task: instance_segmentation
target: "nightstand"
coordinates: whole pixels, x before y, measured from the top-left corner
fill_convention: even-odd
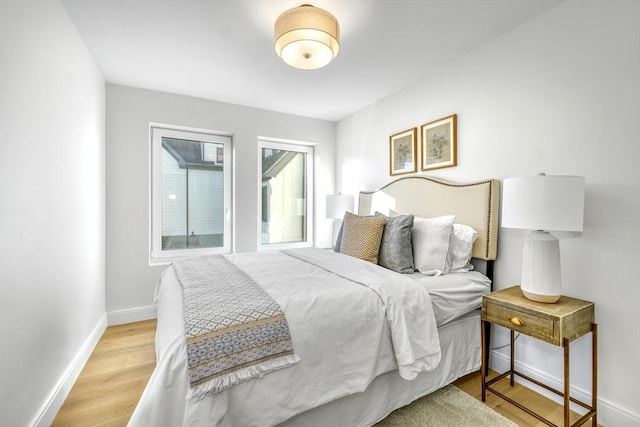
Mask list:
[[[482,367],[481,371],[482,389],[482,402],[486,401],[486,391],[491,392],[550,426],[556,425],[493,388],[493,384],[509,376],[511,385],[514,386],[514,376],[519,376],[562,397],[564,401],[564,427],[570,426],[570,401],[587,409],[587,413],[576,422],[574,426],[581,425],[591,418],[593,427],[597,427],[597,326],[594,314],[594,303],[563,296],[557,303],[550,304],[535,302],[524,297],[519,285],[484,295],[482,301],[482,320],[481,324],[482,342]],[[515,336],[516,332],[562,347],[564,351],[564,392],[559,391],[515,370]],[[588,333],[592,332],[592,400],[591,406],[570,396],[570,342]],[[510,370],[488,381],[486,375],[488,349],[485,339],[490,324],[499,325],[510,329],[511,341]]]

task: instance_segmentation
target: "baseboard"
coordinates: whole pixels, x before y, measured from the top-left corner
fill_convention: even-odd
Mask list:
[[[613,426],[640,427],[640,416],[629,411],[599,396],[597,405],[598,413],[598,424],[605,426]],[[515,369],[524,374],[540,381],[547,385],[559,390],[563,390],[563,379],[554,377],[538,370],[529,365],[523,364],[516,361]],[[498,372],[504,372],[509,370],[510,364],[509,357],[496,351],[491,351],[491,357],[490,368]],[[516,382],[523,384],[528,388],[556,402],[562,404],[561,397],[547,390],[521,378],[516,375]],[[588,404],[591,400],[591,392],[574,386],[571,386],[571,396]],[[580,407],[574,408],[573,403],[571,408],[583,414],[584,409]]]
[[[70,391],[107,327],[107,315],[105,314],[101,318],[71,363],[42,407],[37,416],[32,424],[35,427],[47,427],[51,425],[61,407]]]
[[[157,310],[155,306],[149,306],[145,307],[140,307],[132,309],[114,311],[108,312],[108,325],[110,326],[135,322],[153,319],[157,318]]]

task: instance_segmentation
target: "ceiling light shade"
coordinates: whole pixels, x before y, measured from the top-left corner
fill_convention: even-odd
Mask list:
[[[339,25],[337,19],[327,11],[304,3],[299,7],[288,10],[281,14],[276,20],[274,30],[276,53],[289,65],[296,68],[309,70],[323,67],[330,63],[339,53]]]

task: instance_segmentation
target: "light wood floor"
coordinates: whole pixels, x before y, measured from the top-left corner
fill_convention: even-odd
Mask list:
[[[560,426],[564,424],[564,411],[561,405],[517,383],[511,388],[508,379],[504,379],[493,385],[495,389],[542,416],[546,418],[553,423]],[[547,425],[491,393],[487,392],[485,404],[520,426],[542,427]],[[481,399],[481,384],[480,371],[461,378],[453,383],[459,388],[479,400]],[[571,424],[575,423],[581,416],[571,411]],[[497,373],[490,371],[489,379],[495,377]],[[591,420],[587,420],[582,426],[591,426]]]
[[[155,366],[155,356],[154,343],[156,320],[147,321],[108,327],[60,410],[52,425],[76,427],[87,426],[126,426],[129,419]],[[511,388],[507,379],[496,385],[498,390],[559,425],[563,424],[563,412],[561,406],[538,394],[518,384]],[[492,394],[488,392],[486,404],[521,426],[542,427],[542,423]],[[464,376],[454,384],[477,399],[481,397],[480,372]],[[579,417],[575,413],[572,423]]]
[[[73,427],[88,426],[126,426],[155,366],[155,352],[154,345],[156,320],[147,321],[108,327],[96,347],[56,417],[52,425]]]

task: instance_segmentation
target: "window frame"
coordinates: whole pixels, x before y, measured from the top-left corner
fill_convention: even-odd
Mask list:
[[[258,137],[257,164],[257,245],[258,251],[266,251],[295,248],[312,247],[315,245],[315,177],[315,147],[317,144],[313,143],[264,137]],[[265,148],[301,152],[307,154],[306,173],[307,186],[306,187],[307,201],[306,205],[307,223],[306,232],[307,240],[303,242],[273,243],[262,243],[262,150]]]
[[[150,139],[149,150],[149,171],[150,175],[149,188],[149,265],[156,265],[167,264],[176,259],[192,256],[210,254],[231,253],[233,249],[234,236],[233,221],[233,143],[232,134],[228,132],[178,126],[156,123],[150,123],[149,130]],[[224,148],[223,173],[224,187],[223,191],[224,209],[223,245],[221,247],[163,250],[162,245],[162,207],[161,200],[162,184],[162,137],[223,144]]]

